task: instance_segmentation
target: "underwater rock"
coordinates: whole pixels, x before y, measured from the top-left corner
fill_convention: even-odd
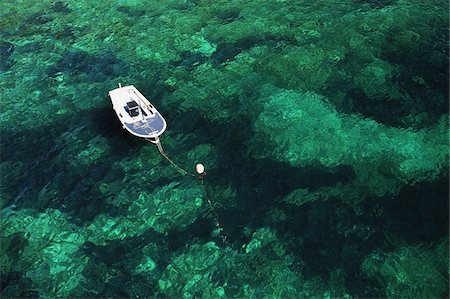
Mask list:
[[[220,248],[213,242],[210,242],[205,244],[196,244],[192,246],[185,252],[175,258],[166,268],[162,276],[158,282],[159,289],[165,294],[170,297],[174,297],[193,298],[197,297],[218,298],[226,298],[226,294],[220,283],[213,281],[211,274],[223,268],[228,264],[226,251]],[[229,255],[232,252],[228,251]]]
[[[437,298],[446,297],[446,292],[448,292],[448,238],[444,238],[440,243],[429,249],[419,246],[403,246],[391,252],[375,252],[369,255],[364,261],[362,265],[362,269],[365,274],[376,281],[380,285],[380,289],[384,289],[385,293],[380,295],[390,298]]]
[[[211,57],[214,62],[218,64],[234,59],[235,56],[243,51],[244,47],[238,44],[219,44],[217,49],[215,53],[213,53],[212,57]],[[249,48],[251,47],[250,45]]]
[[[71,10],[67,5],[67,4],[61,1],[57,1],[53,4],[52,9],[52,10],[58,13],[67,14],[71,12]]]
[[[157,190],[152,194],[148,194],[144,192],[140,193],[137,200],[132,203],[128,210],[128,219],[135,221],[143,227],[149,226],[162,233],[171,228],[181,229],[194,222],[198,215],[199,211],[203,204],[203,194],[201,188],[198,184],[190,184],[187,182],[174,182]]]
[[[106,159],[110,151],[109,146],[106,139],[102,137],[97,137],[92,138],[86,146],[85,149],[80,152],[75,158],[77,162],[81,165],[91,168],[93,165],[101,163]]]
[[[47,70],[48,75],[53,77],[59,72],[67,72],[73,76],[78,76],[82,74],[86,75],[88,81],[99,82],[106,80],[111,77],[122,75],[126,75],[128,68],[124,63],[117,59],[115,55],[109,52],[95,56],[83,51],[74,50],[66,52],[62,58],[52,67]]]
[[[117,11],[124,13],[130,17],[136,17],[136,18],[144,16],[146,12],[142,10],[133,9],[132,7],[128,6],[119,6],[117,9]]]
[[[122,240],[128,237],[132,237],[141,232],[137,231],[136,226],[133,222],[129,221],[126,217],[121,216],[115,217],[109,217],[104,214],[99,214],[94,220],[91,224],[86,227],[86,231],[85,233],[88,241],[93,243],[97,245],[105,245],[107,240]]]
[[[121,202],[121,205],[129,207],[125,216],[110,217],[104,214],[99,214],[87,228],[88,240],[98,245],[104,245],[107,240],[122,240],[126,238],[140,235],[149,229],[153,229],[159,233],[167,233],[170,229],[178,230],[182,230],[194,222],[197,218],[203,205],[203,193],[201,187],[197,184],[190,184],[193,182],[175,182],[158,189],[151,193],[143,191],[139,192],[135,195],[128,195],[131,205],[126,202]]]
[[[19,52],[22,53],[27,53],[40,51],[44,46],[44,42],[40,41],[36,41],[38,42],[31,42],[21,45],[18,49]]]
[[[356,3],[361,4],[366,4],[373,8],[382,8],[389,5],[393,5],[395,2],[395,0],[352,0]]]
[[[383,98],[387,97],[391,97],[396,94],[393,92],[393,88],[390,83],[392,77],[395,72],[395,68],[390,64],[384,61],[377,59],[375,59],[372,63],[361,69],[362,70],[353,77],[354,85],[358,88],[364,90],[365,94],[370,98],[382,97]]]
[[[173,63],[172,65],[176,67],[181,66],[181,67],[185,67],[189,69],[191,69],[196,66],[205,62],[208,58],[204,56],[201,53],[195,52],[186,51],[181,54],[181,58],[180,60]]]
[[[275,241],[276,240],[276,236],[274,232],[270,229],[266,227],[259,229],[252,235],[252,239],[249,243],[245,245],[245,251],[248,255],[248,253],[252,253],[259,250],[263,247],[270,243]]]
[[[46,14],[42,13],[36,13],[27,18],[23,26],[37,25],[42,25],[47,23],[53,20],[53,18]]]
[[[13,212],[6,218],[2,215],[2,238],[13,235],[19,232],[27,239],[20,242],[25,246],[20,253],[20,259],[18,263],[14,264],[12,271],[24,271],[29,279],[33,289],[38,290],[40,296],[45,297],[68,297],[74,289],[76,289],[83,278],[81,274],[87,262],[87,257],[81,255],[77,252],[85,240],[82,230],[68,221],[65,215],[58,210],[48,209],[42,214],[30,209],[23,209],[16,212]]]
[[[217,49],[211,56],[211,60],[216,64],[221,64],[228,61],[232,61],[237,55],[256,46],[260,46],[265,45],[269,46],[274,47],[278,44],[293,45],[297,44],[297,42],[293,37],[285,35],[271,35],[270,34],[260,37],[256,36],[248,37],[241,38],[236,41],[232,43],[218,43]]]
[[[7,71],[11,68],[12,64],[12,60],[11,62],[10,57],[12,55],[15,49],[15,47],[12,43],[4,41],[0,41],[0,73]]]
[[[291,91],[281,91],[262,101],[263,110],[254,124],[256,134],[254,142],[250,141],[250,147],[255,158],[265,158],[269,156],[298,167],[308,166],[333,168],[340,165],[351,165],[355,173],[355,180],[347,184],[337,184],[335,190],[323,189],[323,194],[309,195],[309,199],[294,199],[298,195],[287,197],[288,201],[301,203],[321,198],[335,196],[348,201],[361,200],[368,196],[381,196],[387,194],[396,194],[402,186],[422,181],[433,180],[443,175],[447,166],[448,152],[445,129],[447,121],[444,117],[436,126],[416,132],[409,130],[386,127],[370,119],[365,119],[355,115],[339,114],[326,98],[314,93],[299,93]],[[260,144],[263,136],[269,140],[274,148],[267,152],[261,149]]]
[[[217,14],[216,17],[221,23],[226,24],[230,23],[239,19],[240,17],[240,11],[238,10],[225,10],[227,11],[222,11]]]

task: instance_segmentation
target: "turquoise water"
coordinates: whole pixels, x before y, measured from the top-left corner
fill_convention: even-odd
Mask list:
[[[1,297],[128,298],[337,298],[444,298],[449,296],[448,108],[448,1],[403,0],[287,1],[121,0],[109,3],[98,1],[5,1],[0,2],[0,113]],[[170,158],[192,174],[196,163],[204,163],[207,174],[203,181],[180,173],[165,160],[154,145],[125,133],[118,121],[107,94],[119,84],[133,84],[153,103],[169,123],[161,141]]]

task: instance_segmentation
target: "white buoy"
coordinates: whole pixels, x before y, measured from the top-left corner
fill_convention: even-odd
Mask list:
[[[200,175],[204,173],[205,172],[205,168],[204,165],[199,163],[200,164],[196,164],[195,168],[197,173]]]

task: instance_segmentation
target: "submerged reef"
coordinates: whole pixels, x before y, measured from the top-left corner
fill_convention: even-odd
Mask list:
[[[1,298],[149,298],[445,298],[449,296],[448,172],[449,168],[448,2],[441,0],[424,1],[412,0],[280,1],[122,0],[107,4],[93,0],[67,1],[1,1],[0,6],[0,205]],[[182,176],[159,153],[155,146],[126,134],[117,119],[107,95],[118,83],[135,85],[165,117],[169,127],[160,140],[171,159],[195,176]],[[201,181],[194,173],[195,163],[205,164],[207,174]]]
[[[441,293],[445,292],[447,276],[442,274],[448,267],[447,251],[445,242],[449,240],[444,240],[440,243],[436,244],[434,248],[406,247],[402,247],[393,252],[377,252],[372,254],[365,259],[362,266],[363,270],[371,277],[376,277],[384,285],[386,285],[386,291],[383,295],[390,298],[408,297],[409,298],[434,297],[437,291]]]
[[[290,163],[294,166],[311,166],[332,168],[342,165],[350,165],[357,178],[347,186],[339,183],[334,191],[328,187],[323,190],[323,194],[319,195],[320,190],[312,192],[297,192],[301,203],[306,202],[305,198],[322,198],[337,197],[349,202],[363,200],[366,195],[379,197],[388,194],[395,195],[404,185],[413,184],[427,180],[435,180],[446,173],[448,159],[447,120],[444,116],[440,122],[431,128],[415,131],[399,128],[386,127],[372,120],[354,116],[339,115],[323,96],[313,93],[297,93],[289,91],[281,91],[264,101],[262,111],[254,124],[257,133],[249,148],[256,158],[267,158],[267,152],[273,158]],[[261,151],[260,143],[268,144],[274,151]],[[295,202],[295,196],[288,196],[290,202]],[[269,141],[260,141],[265,138]]]

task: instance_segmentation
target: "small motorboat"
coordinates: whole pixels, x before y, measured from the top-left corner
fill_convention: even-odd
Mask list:
[[[150,102],[132,85],[122,87],[122,86],[119,82],[119,87],[113,90],[109,91],[109,95],[113,104],[113,108],[122,124],[123,128],[135,136],[143,138],[155,144],[162,156],[176,168],[182,175],[196,176],[196,175],[189,173],[174,162],[170,158],[165,152],[162,146],[159,138],[164,132],[166,130],[167,124],[165,120],[162,116]],[[196,170],[199,175],[203,175],[203,179],[205,173],[203,164],[199,164]]]
[[[110,91],[109,94],[114,109],[124,129],[138,137],[144,138],[149,141],[158,145],[159,143],[159,137],[166,130],[167,124],[165,120],[162,116],[150,102],[132,85],[126,86],[122,86],[119,82],[119,88]]]

